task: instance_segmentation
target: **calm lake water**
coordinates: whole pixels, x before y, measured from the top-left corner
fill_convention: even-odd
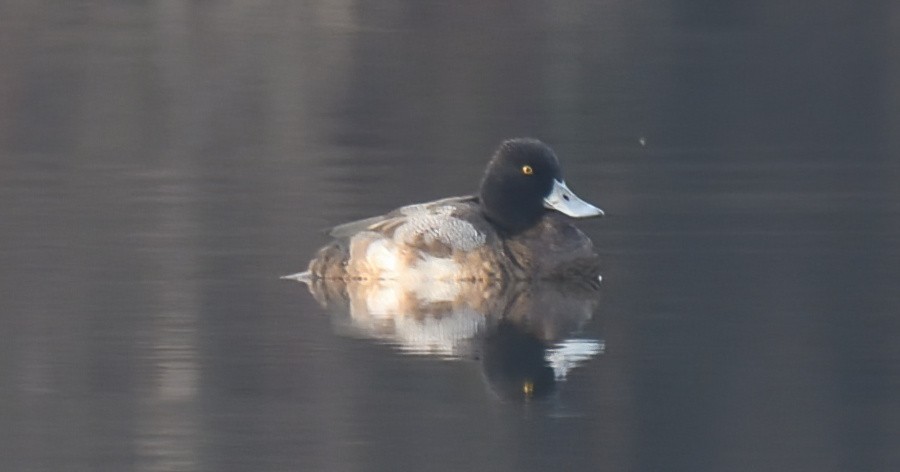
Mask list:
[[[671,1],[587,2],[352,2],[77,2],[12,0],[0,7],[0,470],[397,471],[405,470],[900,471],[900,9],[896,2]],[[593,302],[562,294],[531,312],[550,317],[553,306],[574,317],[551,343],[513,334],[472,340],[460,351],[412,349],[400,339],[350,325],[319,305],[304,286],[278,277],[301,270],[326,237],[321,229],[406,204],[474,191],[487,158],[502,138],[536,136],[555,147],[573,191],[606,210],[608,217],[579,223],[603,255],[603,284]],[[566,341],[584,354],[544,399],[512,400],[498,387],[496,346],[533,346],[537,351],[499,358],[499,365],[540,357]]]

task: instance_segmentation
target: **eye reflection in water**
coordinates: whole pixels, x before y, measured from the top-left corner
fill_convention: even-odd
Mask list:
[[[496,283],[433,281],[425,286],[410,287],[394,281],[379,280],[303,279],[315,299],[332,314],[337,332],[375,340],[393,345],[403,353],[451,359],[476,359],[480,361],[484,377],[494,392],[506,400],[536,400],[551,395],[570,370],[604,352],[603,340],[578,337],[577,333],[592,317],[598,303],[599,289],[594,285],[545,281],[516,283],[503,287]]]

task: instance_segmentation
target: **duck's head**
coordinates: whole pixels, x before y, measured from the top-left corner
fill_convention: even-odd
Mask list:
[[[480,186],[479,197],[486,216],[492,223],[508,233],[514,234],[529,228],[539,221],[547,210],[555,210],[574,218],[602,216],[603,211],[579,198],[566,186],[557,157],[550,147],[538,140],[529,138],[517,138],[503,142],[493,156],[486,170]]]

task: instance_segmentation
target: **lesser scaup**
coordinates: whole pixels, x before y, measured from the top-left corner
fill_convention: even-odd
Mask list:
[[[536,139],[521,138],[504,141],[491,158],[480,185],[478,195],[450,198],[402,207],[387,214],[338,226],[330,232],[335,241],[321,249],[310,263],[308,271],[291,277],[307,281],[318,279],[387,280],[417,284],[433,280],[453,281],[472,280],[519,280],[577,278],[597,278],[599,272],[598,261],[590,239],[560,214],[575,218],[603,216],[602,210],[578,198],[565,184],[557,157],[550,147]]]

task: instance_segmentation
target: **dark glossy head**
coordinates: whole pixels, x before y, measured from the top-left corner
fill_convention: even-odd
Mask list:
[[[513,234],[527,229],[536,224],[548,209],[556,210],[573,217],[601,216],[603,211],[581,200],[565,186],[558,160],[554,152],[545,144],[538,140],[529,138],[518,138],[503,142],[490,161],[480,186],[479,196],[486,217],[503,231]]]

